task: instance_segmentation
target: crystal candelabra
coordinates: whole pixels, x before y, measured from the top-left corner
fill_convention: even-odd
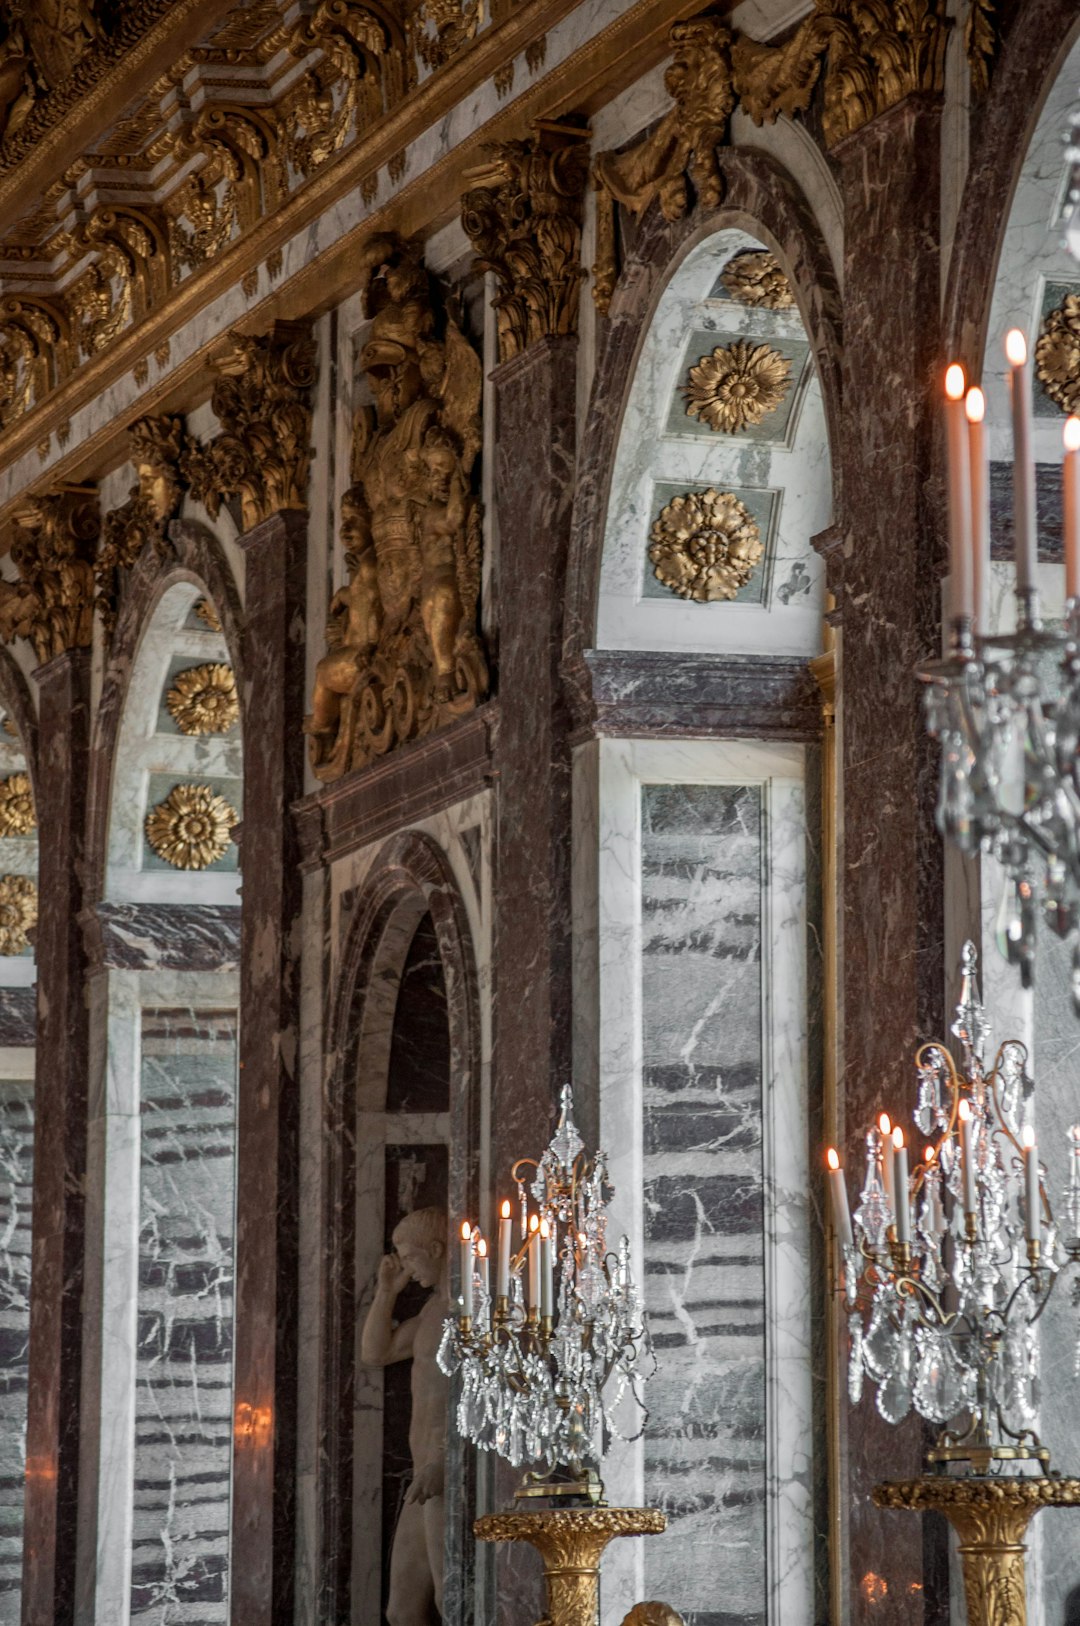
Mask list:
[[[967,387],[962,367],[954,363],[946,372],[946,420],[948,433],[951,636],[946,658],[926,665],[919,673],[926,685],[926,727],[941,745],[937,826],[964,854],[991,853],[1006,874],[996,931],[999,947],[1029,988],[1033,981],[1039,914],[1056,934],[1073,940],[1072,1000],[1080,1015],[1080,678],[1080,419],[1071,416],[1064,425],[1063,528],[1067,606],[1063,624],[1048,626],[1041,622],[1036,577],[1038,559],[1031,407],[1032,387],[1025,336],[1014,329],[1006,338],[1014,447],[1013,479],[1016,570],[1016,631],[1004,635],[991,631],[989,609],[990,547],[989,469],[982,390]]]
[[[641,1388],[654,1363],[644,1312],[631,1272],[628,1241],[624,1236],[613,1254],[607,1247],[607,1209],[611,1194],[602,1151],[589,1161],[573,1118],[570,1087],[562,1091],[560,1118],[553,1138],[540,1160],[520,1159],[512,1168],[518,1199],[502,1201],[494,1262],[484,1239],[467,1221],[461,1226],[461,1294],[457,1314],[447,1318],[438,1358],[444,1374],[461,1376],[457,1420],[460,1432],[482,1449],[494,1451],[516,1466],[533,1462],[546,1472],[529,1474],[521,1494],[598,1502],[603,1497],[598,1470],[605,1432],[620,1434],[617,1422],[624,1396],[636,1407],[640,1433],[646,1419]]]
[[[1080,1263],[1080,1126],[1072,1128],[1063,1238],[1054,1219],[1043,1181],[1034,1132],[1034,1094],[1023,1044],[1006,1040],[987,1065],[988,1026],[978,994],[974,945],[964,947],[962,991],[952,1028],[962,1057],[959,1070],[943,1042],[925,1044],[917,1054],[918,1094],[913,1121],[925,1151],[911,1172],[905,1136],[884,1117],[869,1131],[862,1195],[852,1217],[838,1155],[829,1150],[832,1209],[841,1256],[850,1336],[849,1391],[853,1404],[860,1399],[865,1374],[875,1381],[877,1409],[888,1422],[899,1423],[913,1409],[942,1429],[928,1460],[940,1470],[951,1461],[978,1475],[1000,1470],[1005,1462],[1047,1464],[1049,1455],[1036,1433],[1039,1377],[1038,1324],[1062,1267]]]

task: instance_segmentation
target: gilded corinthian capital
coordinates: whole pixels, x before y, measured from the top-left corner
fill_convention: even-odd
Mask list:
[[[500,359],[506,361],[542,338],[573,333],[576,329],[580,284],[584,274],[580,261],[582,202],[588,172],[587,129],[553,124],[538,125],[532,139],[487,146],[487,163],[466,173],[473,184],[462,200],[462,224],[477,252],[480,267],[494,272],[500,287],[494,302],[497,315]]]
[[[19,636],[32,641],[39,665],[71,650],[91,645],[94,596],[94,555],[101,526],[95,488],[71,486],[32,499],[14,515],[11,557],[17,572],[16,580],[0,579],[0,638],[6,643]]]
[[[179,467],[193,494],[215,518],[224,499],[234,496],[240,499],[242,528],[247,531],[277,512],[305,508],[310,446],[311,414],[310,391],[315,379],[315,344],[305,323],[276,322],[269,333],[256,337],[231,333],[229,351],[213,365],[218,375],[210,401],[222,431],[209,443],[191,448],[182,455]]]

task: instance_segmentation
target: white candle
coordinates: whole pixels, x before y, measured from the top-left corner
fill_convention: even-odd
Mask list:
[[[1025,1167],[1026,1203],[1025,1232],[1028,1241],[1039,1241],[1041,1216],[1040,1189],[1040,1174],[1035,1132],[1031,1124],[1024,1127],[1022,1138]]]
[[[1027,342],[1020,329],[1011,329],[1006,337],[1005,345],[1009,368],[1009,385],[1012,415],[1015,552],[1018,591],[1035,588],[1037,555],[1035,472],[1032,448],[1032,408],[1030,378],[1027,363]]]
[[[973,1153],[973,1122],[970,1104],[966,1100],[962,1100],[959,1106],[963,1192],[964,1214],[974,1214],[976,1210],[976,1171]]]
[[[498,1253],[496,1283],[496,1295],[500,1298],[509,1298],[510,1259],[511,1255],[511,1205],[508,1199],[501,1203],[498,1239]]]
[[[486,1301],[490,1302],[490,1287],[488,1246],[485,1238],[480,1236],[476,1244],[476,1250],[477,1268]]]
[[[974,615],[976,628],[981,635],[989,633],[989,591],[991,544],[989,463],[985,421],[985,398],[981,388],[973,387],[966,392],[965,409],[968,425],[968,443],[970,472]]]
[[[1065,451],[1063,462],[1063,546],[1065,565],[1065,596],[1070,599],[1080,598],[1080,418],[1072,414],[1066,421],[1063,432]]]
[[[461,1287],[462,1317],[471,1320],[473,1313],[473,1269],[472,1236],[470,1222],[464,1221],[461,1228]]]
[[[834,1226],[839,1244],[843,1248],[854,1247],[854,1239],[844,1175],[836,1149],[830,1147],[827,1151],[827,1158],[832,1209]]]
[[[908,1156],[902,1130],[897,1126],[893,1133],[894,1160],[895,1208],[895,1221],[896,1239],[898,1244],[908,1244],[910,1240],[910,1222]]]
[[[894,1152],[891,1121],[887,1113],[882,1113],[879,1118],[879,1128],[882,1144],[882,1175],[886,1198],[891,1209],[895,1212],[894,1179]]]
[[[528,1285],[527,1308],[530,1313],[538,1311],[540,1296],[540,1268],[538,1231],[539,1219],[535,1214],[530,1217],[530,1237],[527,1256],[527,1279]]]
[[[971,489],[969,465],[968,430],[964,409],[965,379],[963,368],[955,363],[948,367],[945,378],[948,479],[948,506],[950,562],[950,605],[953,618],[970,617],[974,614],[972,582]]]
[[[553,1314],[553,1268],[551,1232],[547,1220],[542,1218],[539,1226],[540,1252],[540,1312],[542,1318],[550,1318]]]

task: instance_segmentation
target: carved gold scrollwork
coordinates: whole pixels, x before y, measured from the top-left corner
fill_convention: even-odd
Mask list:
[[[312,711],[306,723],[315,775],[329,781],[472,710],[487,693],[487,666],[476,629],[480,584],[482,528],[474,471],[480,444],[481,369],[479,359],[439,296],[417,250],[397,237],[379,236],[369,242],[360,260],[371,332],[359,359],[376,405],[359,409],[354,426],[353,484],[342,502],[341,533],[350,577],[332,600],[325,655],[318,664]]]
[[[71,332],[66,315],[58,304],[39,297],[24,295],[0,299],[0,428],[5,427],[36,404],[68,374],[72,361]]]
[[[278,322],[267,335],[254,337],[232,332],[229,351],[212,365],[218,375],[210,401],[223,429],[208,444],[187,447],[180,460],[181,472],[192,493],[215,518],[225,497],[236,496],[240,499],[242,528],[246,531],[278,511],[304,509],[310,456],[311,407],[310,392],[315,379],[315,346],[307,324]]]
[[[182,420],[172,415],[140,420],[129,429],[129,440],[138,478],[125,503],[105,515],[102,531],[102,544],[95,563],[96,601],[107,634],[114,628],[123,572],[131,569],[146,545],[151,543],[160,558],[166,554],[166,526],[177,511],[182,494],[179,463],[186,441]]]
[[[171,280],[168,240],[164,223],[147,211],[116,206],[96,209],[90,220],[70,234],[65,243],[73,257],[92,252],[96,259],[74,283],[67,297],[79,346],[89,356],[103,349],[125,326],[144,317],[169,291]]]
[[[462,199],[462,224],[477,253],[479,266],[493,271],[500,287],[494,302],[498,324],[500,360],[510,359],[539,339],[576,332],[580,284],[584,274],[580,261],[582,202],[588,172],[587,131],[580,126],[538,123],[533,139],[495,144],[487,148],[488,162],[465,173],[472,184]]]
[[[179,159],[193,152],[202,154],[206,161],[169,200],[170,246],[176,268],[196,269],[214,257],[237,235],[251,228],[263,213],[271,213],[281,201],[282,183],[279,133],[276,118],[257,109],[217,104],[205,108],[175,137],[174,152]]]
[[[445,65],[476,35],[480,19],[480,0],[420,0],[409,15],[409,37],[412,48],[427,67],[434,70]]]
[[[96,491],[91,487],[71,486],[30,500],[14,514],[11,557],[17,571],[16,580],[0,579],[0,639],[6,642],[17,636],[32,640],[39,665],[71,650],[91,645],[94,595],[94,554],[100,530]]]
[[[394,105],[414,79],[401,25],[394,10],[375,1],[361,6],[346,0],[321,0],[313,13],[296,24],[289,47],[298,56],[319,48],[323,55],[322,65],[305,73],[283,108],[283,121],[287,130],[286,149],[290,163],[303,176],[308,177],[342,146],[354,128],[366,128]]]

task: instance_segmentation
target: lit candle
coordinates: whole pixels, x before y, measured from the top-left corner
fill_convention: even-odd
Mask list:
[[[540,1297],[540,1267],[538,1229],[540,1221],[537,1215],[532,1214],[529,1222],[530,1240],[528,1245],[527,1262],[527,1279],[528,1285],[527,1308],[530,1313],[537,1313]]]
[[[1013,433],[1013,472],[1015,551],[1018,593],[1035,587],[1037,554],[1036,523],[1035,475],[1032,447],[1032,413],[1031,390],[1027,362],[1027,342],[1020,329],[1011,329],[1006,337],[1005,346],[1008,361]]]
[[[895,1210],[894,1179],[894,1152],[891,1121],[887,1113],[882,1113],[879,1118],[879,1127],[882,1143],[882,1175],[886,1199],[891,1209]]]
[[[973,1150],[973,1122],[970,1104],[967,1100],[961,1100],[958,1111],[960,1126],[963,1196],[964,1211],[966,1215],[976,1213],[976,1171]]]
[[[540,1251],[540,1312],[542,1318],[550,1318],[553,1314],[553,1267],[551,1231],[547,1220],[542,1218],[539,1227]]]
[[[476,1244],[476,1252],[478,1271],[484,1292],[485,1299],[489,1299],[490,1291],[488,1246],[485,1238],[480,1236]]]
[[[508,1298],[509,1291],[510,1262],[512,1237],[511,1232],[511,1205],[508,1199],[501,1203],[498,1239],[498,1254],[496,1284],[496,1295],[500,1298]]]
[[[1065,568],[1065,589],[1067,599],[1080,599],[1080,418],[1072,414],[1067,418],[1063,431],[1065,453],[1063,461],[1063,537]]]
[[[1025,1232],[1028,1241],[1038,1241],[1040,1236],[1040,1174],[1035,1132],[1030,1124],[1024,1127],[1022,1137],[1026,1182],[1026,1199]]]
[[[973,387],[966,392],[965,409],[968,425],[968,441],[970,472],[973,576],[973,611],[977,630],[982,635],[989,633],[989,591],[991,546],[989,464],[985,421],[985,398],[981,388]]]
[[[470,1222],[464,1221],[461,1228],[461,1286],[462,1318],[471,1320],[473,1313],[473,1268],[472,1235]]]
[[[898,1244],[908,1244],[910,1240],[910,1217],[908,1163],[908,1153],[902,1131],[898,1125],[894,1130],[892,1138],[894,1149],[895,1217],[896,1240]]]
[[[854,1246],[854,1239],[844,1175],[837,1152],[832,1146],[826,1151],[834,1226],[841,1248],[850,1248]]]
[[[964,409],[965,379],[963,368],[956,362],[947,368],[945,378],[948,473],[948,499],[950,566],[950,601],[952,618],[971,617],[974,612],[972,588],[971,499],[969,463],[968,432]]]

